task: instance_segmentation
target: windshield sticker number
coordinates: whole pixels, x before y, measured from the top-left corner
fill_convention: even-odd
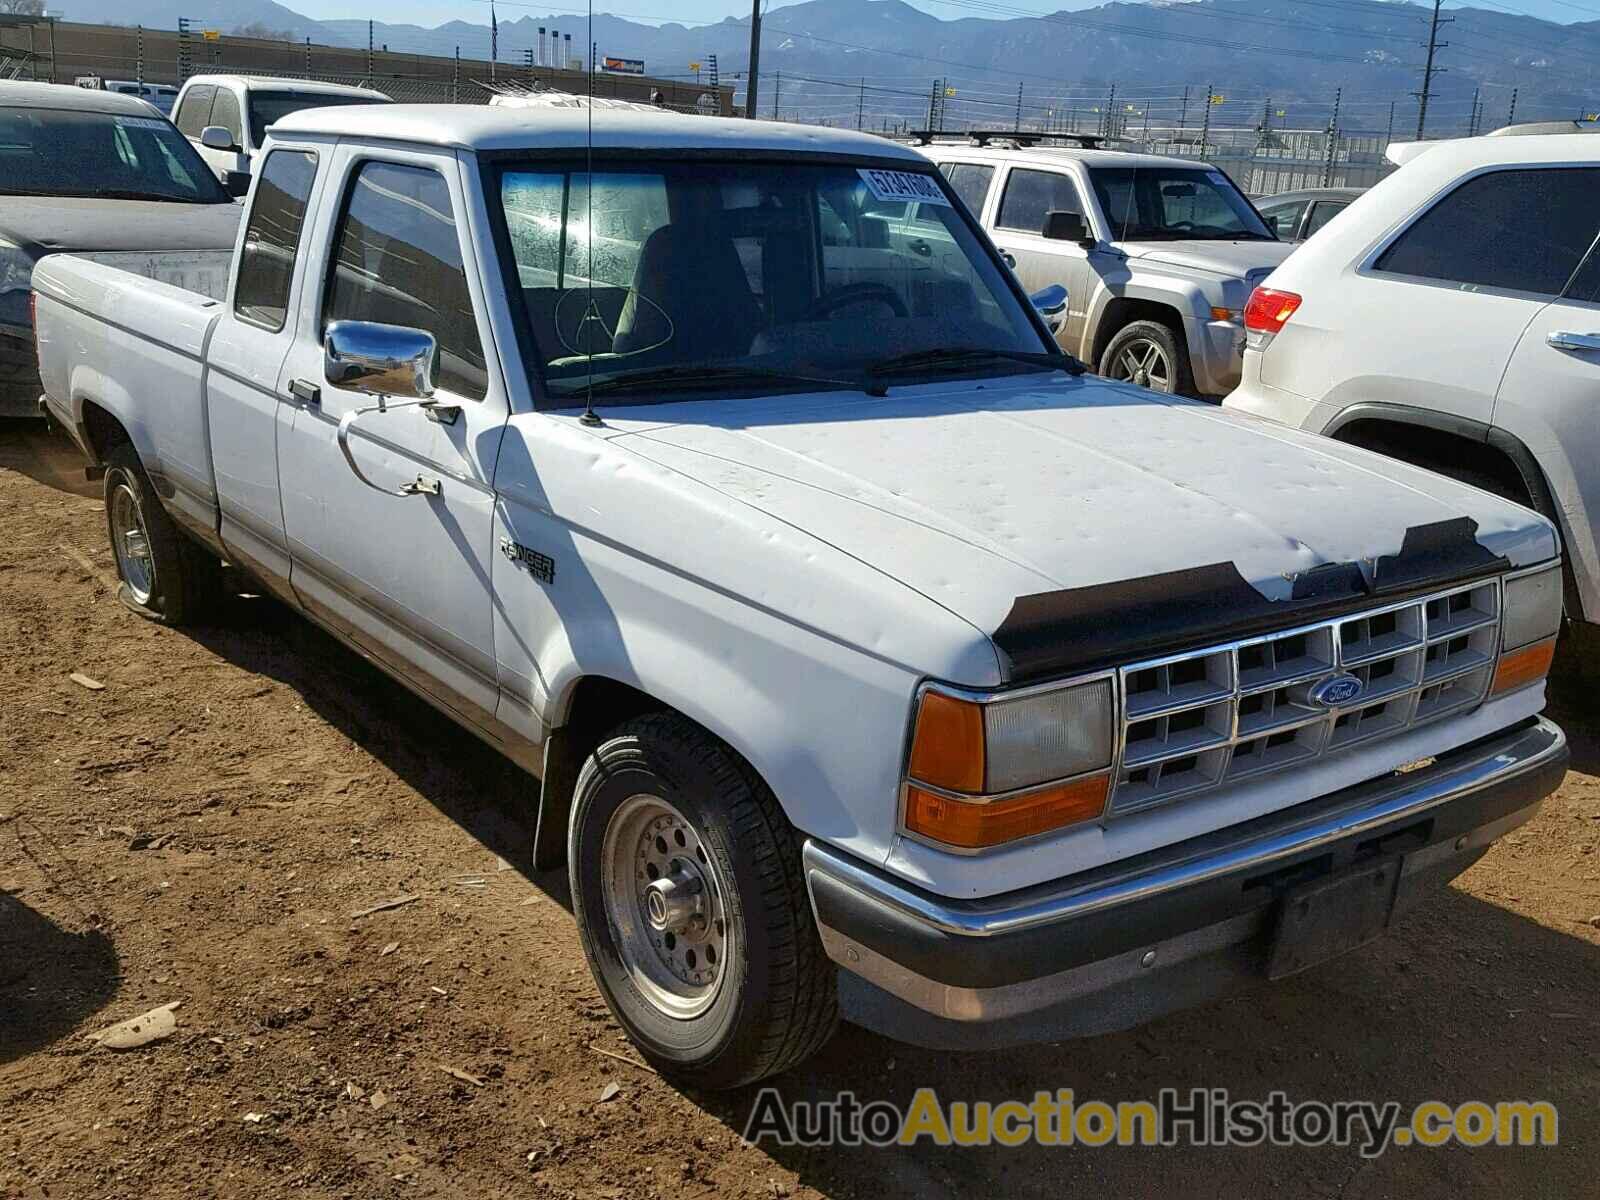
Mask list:
[[[876,200],[883,202],[917,202],[950,207],[950,201],[932,177],[923,173],[876,169],[859,169],[858,174]]]
[[[161,131],[170,124],[165,120],[158,118],[116,116],[115,123],[119,126],[126,128],[145,129]]]

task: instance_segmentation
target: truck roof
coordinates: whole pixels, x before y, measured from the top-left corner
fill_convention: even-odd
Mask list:
[[[412,142],[478,151],[559,148],[583,149],[588,144],[591,115],[594,147],[606,149],[766,151],[877,157],[925,166],[926,160],[909,148],[869,134],[766,121],[654,112],[436,104],[392,104],[310,109],[292,113],[271,126],[275,136],[304,135]]]
[[[185,85],[200,83],[244,88],[253,91],[281,91],[305,94],[352,95],[387,98],[383,93],[372,88],[293,78],[228,74],[206,74],[190,76]]]
[[[1410,164],[1428,162],[1432,174],[1448,177],[1479,166],[1573,162],[1588,164],[1600,163],[1600,143],[1593,134],[1577,132],[1506,137],[1491,135],[1434,141],[1393,143],[1386,152],[1391,161],[1408,169],[1411,177],[1421,177]]]
[[[161,115],[148,102],[136,96],[70,85],[35,82],[0,81],[0,107],[20,107],[67,110],[140,116]]]

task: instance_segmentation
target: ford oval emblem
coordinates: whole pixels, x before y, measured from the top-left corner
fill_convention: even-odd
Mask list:
[[[1312,703],[1324,708],[1333,708],[1345,705],[1357,699],[1364,690],[1364,683],[1357,677],[1350,674],[1340,674],[1321,680],[1310,689],[1308,696]]]

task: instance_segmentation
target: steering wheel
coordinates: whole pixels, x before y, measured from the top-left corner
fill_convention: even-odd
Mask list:
[[[888,285],[874,282],[859,282],[840,287],[822,295],[800,316],[801,321],[819,320],[837,309],[859,303],[878,302],[888,307],[896,318],[909,318],[909,311],[898,292]]]

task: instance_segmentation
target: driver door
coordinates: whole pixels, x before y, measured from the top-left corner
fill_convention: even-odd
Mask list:
[[[1079,354],[1084,336],[1087,311],[1093,299],[1096,280],[1090,253],[1075,243],[1045,239],[1042,235],[1046,217],[1052,211],[1076,212],[1084,218],[1086,228],[1094,231],[1094,222],[1082,200],[1076,180],[1066,171],[1011,167],[1004,181],[991,235],[1002,257],[1011,265],[1029,295],[1059,283],[1068,290],[1068,312],[1057,334],[1057,342],[1070,353]]]
[[[299,331],[285,363],[281,394],[292,398],[296,410],[279,450],[279,468],[293,589],[306,608],[437,702],[478,727],[491,726],[497,695],[490,589],[493,514],[492,475],[509,409],[502,379],[487,367],[491,336],[480,315],[486,312],[457,160],[448,154],[385,152],[383,159],[363,158],[353,146],[336,149],[327,196],[339,208],[307,264],[307,280]],[[349,412],[373,408],[377,399],[328,384],[323,373],[323,331],[334,320],[370,321],[425,330],[436,338],[440,354],[435,400],[460,409],[452,424],[436,422],[419,406],[363,413],[351,428],[348,448],[372,487],[352,472],[338,444],[337,427]],[[408,483],[422,488],[409,495],[395,494]]]

